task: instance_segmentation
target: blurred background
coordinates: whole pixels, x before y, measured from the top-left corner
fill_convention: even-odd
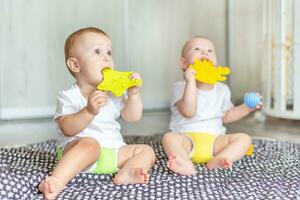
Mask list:
[[[165,132],[168,127],[168,108],[172,84],[183,78],[179,66],[180,51],[185,41],[195,35],[203,35],[212,40],[216,47],[218,64],[231,67],[231,74],[227,83],[232,90],[232,101],[237,104],[242,102],[243,97],[246,92],[259,92],[263,94],[265,99],[265,109],[261,114],[260,121],[265,121],[264,114],[282,118],[300,119],[299,106],[296,100],[300,100],[296,87],[300,81],[296,79],[297,69],[299,50],[299,15],[295,11],[300,5],[296,0],[191,0],[147,0],[143,1],[135,0],[89,0],[85,1],[77,0],[54,0],[50,1],[30,0],[0,0],[0,137],[1,145],[37,141],[52,138],[56,135],[55,126],[52,120],[56,104],[56,97],[58,90],[67,88],[75,81],[69,73],[64,62],[64,43],[67,37],[73,32],[84,27],[94,26],[102,29],[111,37],[113,44],[113,53],[116,69],[123,71],[135,71],[140,73],[144,82],[142,94],[145,113],[141,123],[146,123],[148,132]],[[128,125],[124,125],[126,133],[134,129],[141,132],[147,131]],[[158,128],[153,130],[153,125]]]

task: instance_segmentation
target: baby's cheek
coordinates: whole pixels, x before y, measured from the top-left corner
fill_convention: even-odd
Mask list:
[[[217,64],[216,56],[211,56],[211,58],[210,58],[214,65],[218,65]]]
[[[103,81],[103,76],[101,72],[97,77],[97,82],[100,83]]]

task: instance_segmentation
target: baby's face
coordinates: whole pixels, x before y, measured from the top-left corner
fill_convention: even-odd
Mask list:
[[[195,38],[191,40],[190,40],[186,46],[183,51],[183,69],[184,69],[188,68],[190,64],[194,63],[194,62],[196,58],[200,60],[203,59],[210,60],[215,66],[217,63],[214,45],[208,40],[204,38]]]
[[[80,75],[84,80],[90,84],[96,85],[103,80],[102,73],[101,74],[103,68],[108,67],[113,67],[112,48],[112,44],[110,38],[102,34],[91,32],[85,33],[79,37],[74,50],[76,55],[76,59],[80,67]]]

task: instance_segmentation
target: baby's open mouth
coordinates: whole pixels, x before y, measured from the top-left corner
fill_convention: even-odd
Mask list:
[[[202,57],[198,60],[202,61],[206,61],[204,60],[209,61],[211,62],[212,61],[208,58],[206,57]]]
[[[112,69],[114,67],[110,66],[106,66],[102,68],[101,71],[102,73],[104,69]]]

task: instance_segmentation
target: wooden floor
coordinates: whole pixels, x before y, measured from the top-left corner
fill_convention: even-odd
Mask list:
[[[281,119],[267,117],[265,121],[261,122],[251,116],[237,122],[227,125],[228,133],[243,132],[247,133],[254,137],[262,137],[270,139],[275,139],[300,143],[300,121]],[[15,144],[25,144],[38,142],[50,139],[54,139],[58,137],[54,122],[50,119],[41,119],[37,120],[9,121],[0,122],[0,146]],[[169,115],[169,111],[157,111],[155,112],[144,112],[142,119],[138,122],[129,124],[121,121],[122,129],[122,133],[125,135],[149,135],[155,133],[162,133],[168,131]]]
[[[249,134],[254,137],[259,137],[263,138],[276,139],[284,141],[288,141],[300,143],[300,120],[291,120],[268,117],[263,121],[258,118],[253,116],[250,116],[237,122],[226,124],[227,129],[227,133],[231,133],[244,132]],[[142,119],[138,122],[134,124],[129,124],[123,123],[124,133],[130,134],[149,133],[160,133],[168,131],[169,116],[169,112],[155,112],[145,113]]]

